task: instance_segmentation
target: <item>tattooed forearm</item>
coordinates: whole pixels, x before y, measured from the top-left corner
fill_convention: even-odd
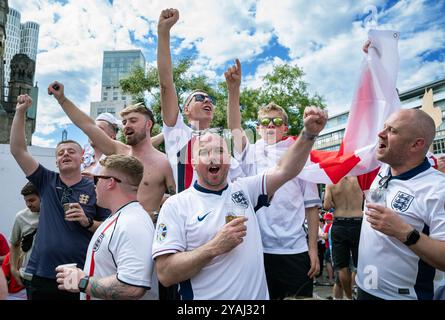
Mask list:
[[[138,299],[145,293],[145,289],[125,284],[117,280],[116,276],[113,276],[105,278],[99,279],[93,278],[95,277],[90,278],[90,295],[96,298],[108,300],[119,300],[134,299]]]

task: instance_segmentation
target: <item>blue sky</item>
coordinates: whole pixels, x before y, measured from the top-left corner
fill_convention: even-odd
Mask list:
[[[161,10],[168,7],[179,8],[181,18],[172,30],[172,50],[175,58],[192,55],[197,58],[190,71],[206,75],[216,83],[224,79],[223,72],[238,57],[243,65],[243,86],[259,87],[261,77],[272,70],[274,65],[285,63],[295,63],[303,69],[311,93],[318,93],[324,97],[331,115],[347,110],[353,95],[363,54],[361,48],[369,28],[397,30],[402,34],[399,42],[400,68],[397,87],[402,91],[445,77],[445,0],[433,1],[358,1],[348,0],[314,1],[292,0],[234,0],[224,1],[174,0],[103,0],[99,1],[83,0],[9,0],[9,6],[21,11],[22,22],[34,21],[40,24],[39,45],[35,78],[40,89],[36,131],[33,138],[33,145],[53,147],[60,140],[63,129],[68,129],[68,137],[86,144],[87,138],[73,126],[53,98],[46,94],[46,88],[51,81],[57,80],[65,84],[67,96],[88,114],[90,101],[100,101],[100,87],[103,50],[141,49],[150,65],[155,65],[157,20]]]

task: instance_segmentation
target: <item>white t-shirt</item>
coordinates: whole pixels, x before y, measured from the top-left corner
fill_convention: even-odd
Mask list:
[[[185,124],[181,113],[179,111],[177,120],[174,127],[169,127],[164,122],[162,130],[164,137],[166,153],[171,166],[176,184],[176,191],[178,193],[186,189],[194,183],[197,179],[197,175],[192,166],[192,152],[191,154],[192,147],[191,140],[192,142],[193,130]],[[232,156],[231,160],[231,164],[228,177],[228,181],[233,181],[240,177],[245,176],[238,162]]]
[[[94,234],[91,240],[88,248],[84,271],[87,275],[99,278],[108,277],[112,275],[116,275],[118,280],[127,284],[148,289],[153,287],[157,288],[157,283],[152,283],[153,275],[154,263],[151,257],[151,251],[154,232],[154,228],[153,223],[148,214],[138,202],[134,201],[127,204],[121,208],[114,214],[107,218],[99,227]],[[158,292],[153,292],[149,290],[145,294],[141,299],[158,299]],[[86,299],[86,295],[81,293],[81,299]],[[91,299],[97,299],[92,296]]]
[[[38,226],[39,218],[39,213],[32,212],[27,208],[17,212],[10,238],[10,243],[13,245],[20,245],[22,240],[23,236],[30,234],[36,230]],[[34,240],[30,249],[24,255],[23,261],[20,269],[25,270],[27,265],[34,246]]]
[[[440,280],[443,276],[441,271],[437,270],[421,261],[418,256],[405,245],[394,237],[388,236],[372,228],[367,220],[363,219],[360,238],[358,264],[356,281],[358,286],[367,293],[383,299],[420,299],[431,298],[434,291],[434,279]],[[420,232],[429,233],[429,238],[445,241],[445,175],[429,166],[427,161],[421,165],[397,177],[393,177],[388,184],[388,192],[386,200],[386,206],[397,212],[404,220]],[[376,188],[381,177],[387,175],[390,167],[386,164],[381,167],[379,174],[374,181],[370,189]]]
[[[247,234],[242,243],[227,253],[216,257],[194,277],[180,284],[180,292],[183,300],[193,299],[198,300],[218,300],[223,299],[260,300],[269,299],[268,291],[263,262],[263,255],[260,232],[254,209],[258,203],[259,195],[266,194],[264,175],[242,178],[228,185],[223,191],[216,193],[202,188],[196,184],[185,191],[171,197],[166,201],[161,209],[157,224],[156,234],[153,243],[153,258],[166,254],[189,251],[200,247],[215,237],[224,225],[228,202],[239,208],[243,208],[248,219],[246,223],[247,229]]]
[[[305,218],[305,208],[317,207],[321,206],[321,202],[318,192],[317,185],[300,179],[297,176],[286,183],[276,191],[272,199],[269,207],[262,207],[257,213],[257,217],[259,222],[264,250],[265,253],[272,254],[296,254],[308,251],[306,235],[303,225]],[[264,173],[269,169],[275,167],[284,154],[295,141],[293,137],[290,137],[273,145],[267,145],[262,138],[253,145],[247,144],[243,154],[235,157],[240,161],[244,173],[248,176]]]

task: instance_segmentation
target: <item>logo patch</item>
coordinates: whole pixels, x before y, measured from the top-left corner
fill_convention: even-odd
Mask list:
[[[158,242],[163,242],[165,239],[167,235],[167,226],[163,223],[162,223],[158,225],[157,232],[157,237],[156,237]]]
[[[81,194],[79,197],[79,203],[82,204],[86,205],[88,203],[90,196],[85,194]]]
[[[399,191],[396,195],[392,201],[391,205],[393,209],[401,212],[405,212],[408,209],[412,202],[414,198],[414,196],[412,196],[406,193]]]
[[[203,221],[207,216],[208,215],[212,212],[210,211],[205,214],[201,216],[198,216],[197,218],[199,222]]]
[[[247,198],[244,194],[243,191],[238,191],[232,194],[231,193],[231,198],[234,203],[239,206],[245,209],[247,209],[249,205],[249,202]]]
[[[104,237],[104,235],[105,234],[101,233],[95,242],[93,247],[93,251],[96,252],[97,252],[99,248]]]

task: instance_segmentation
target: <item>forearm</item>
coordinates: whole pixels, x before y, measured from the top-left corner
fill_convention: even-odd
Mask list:
[[[309,140],[302,136],[300,136],[292,146],[288,150],[283,156],[279,162],[278,166],[285,176],[289,180],[298,175],[305,165],[315,140]]]
[[[159,80],[160,86],[161,112],[163,120],[168,126],[174,126],[176,122],[178,113],[178,100],[174,86],[173,71],[170,48],[170,35],[169,31],[158,31],[157,65],[158,69]]]
[[[144,288],[129,285],[125,284],[118,280],[116,274],[108,277],[99,279],[94,277],[90,278],[86,291],[87,294],[93,297],[101,299],[110,300],[135,300],[141,298],[145,292]]]
[[[25,119],[26,111],[21,110],[17,110],[14,116],[11,128],[10,137],[10,149],[13,156],[18,155],[16,154],[27,152],[27,149],[25,137]]]
[[[415,253],[424,261],[428,264],[442,271],[445,271],[445,241],[443,241],[432,239],[426,235],[420,232],[421,237],[416,244],[410,246],[409,248]]]
[[[308,246],[310,251],[314,251],[313,250],[317,251],[318,249],[317,243],[318,239],[319,223],[318,209],[317,207],[313,207],[311,208],[306,208],[305,210],[308,227]]]
[[[95,123],[93,119],[91,119],[88,115],[83,112],[70,100],[64,96],[57,100],[59,104],[72,122],[84,132],[88,135],[91,131],[91,127],[95,127]]]
[[[10,248],[10,266],[11,270],[18,270],[21,266],[19,265],[20,251],[20,246],[18,245],[11,245]]]
[[[246,138],[243,130],[241,124],[241,115],[239,102],[240,96],[240,91],[239,87],[235,89],[229,89],[228,96],[228,109],[227,118],[228,126],[232,133],[234,140],[234,145],[235,149],[238,153],[242,153],[245,147],[247,142],[247,138]]]
[[[197,274],[216,256],[212,251],[207,244],[194,250],[185,252],[181,252],[165,256],[161,256],[157,258],[156,264],[159,280],[164,286],[168,287],[172,285],[194,277]]]

